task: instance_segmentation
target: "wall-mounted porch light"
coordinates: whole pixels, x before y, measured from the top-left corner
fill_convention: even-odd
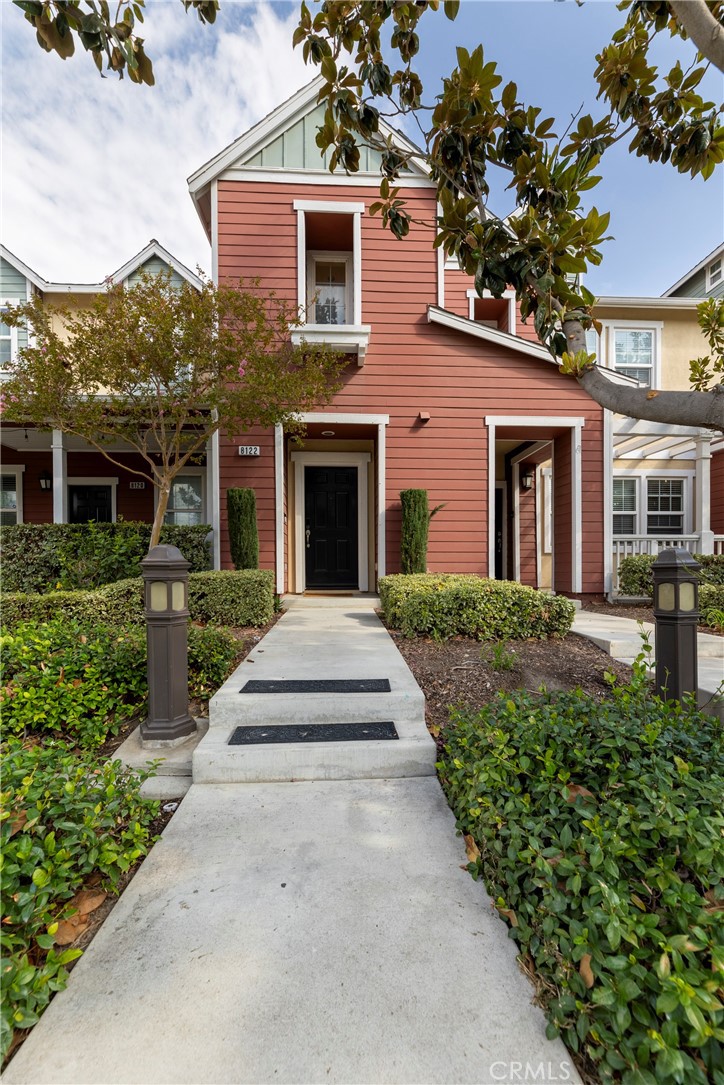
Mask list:
[[[532,489],[534,484],[534,473],[532,470],[528,469],[521,474],[520,481],[520,485],[522,489],[528,491]]]
[[[39,476],[39,483],[41,491],[48,491],[52,489],[53,479],[51,474],[47,471],[42,471]]]

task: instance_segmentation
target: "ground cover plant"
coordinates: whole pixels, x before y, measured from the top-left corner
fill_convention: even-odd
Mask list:
[[[628,684],[615,685],[603,702],[580,690],[531,693],[523,690],[498,694],[481,709],[457,709],[442,734],[441,780],[466,842],[472,876],[483,878],[500,914],[506,918],[549,1017],[549,1036],[560,1034],[589,1078],[632,1085],[724,1082],[724,1006],[721,995],[724,968],[724,743],[719,720],[651,696],[642,659]]]
[[[119,761],[109,762],[54,740],[35,745],[10,736],[4,744],[2,787],[0,791],[0,857],[3,887],[3,907],[0,934],[3,961],[0,977],[2,1000],[0,1055],[4,1059],[20,1030],[31,1029],[54,994],[66,985],[69,966],[82,952],[69,946],[87,923],[89,914],[101,905],[107,894],[119,891],[125,876],[150,849],[159,803],[140,799],[140,784],[149,775],[128,772]]]
[[[575,613],[574,603],[562,596],[552,596],[515,582],[494,580],[472,575],[444,574],[402,575],[382,577],[379,584],[379,593],[385,617],[390,625],[408,637],[427,636],[442,640],[459,635],[494,641],[555,635],[563,636],[570,630]]]

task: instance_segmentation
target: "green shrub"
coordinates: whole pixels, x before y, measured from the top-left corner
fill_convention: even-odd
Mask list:
[[[721,628],[724,624],[724,586],[716,584],[701,584],[699,591],[699,606],[702,624],[715,628]]]
[[[259,550],[255,490],[248,488],[230,488],[227,492],[227,513],[231,558],[236,570],[258,569]]]
[[[55,947],[54,936],[59,922],[73,913],[72,898],[92,874],[101,876],[103,888],[114,891],[122,874],[147,853],[153,841],[150,825],[158,813],[158,803],[143,802],[139,796],[140,784],[149,774],[134,774],[123,767],[119,761],[109,762],[89,754],[79,755],[56,741],[30,747],[13,738],[5,744],[2,786],[0,797],[0,843],[4,899],[0,941],[4,965],[0,973],[2,996],[2,1033],[0,1043],[2,1058],[7,1053],[15,1029],[32,1028],[54,993],[67,985],[67,965],[81,954],[80,950]]]
[[[142,716],[148,697],[146,631],[140,626],[115,627],[69,621],[61,617],[45,623],[20,623],[11,634],[0,637],[3,663],[3,686],[0,697],[5,733],[23,736],[34,734],[62,736],[84,747],[98,746],[126,720]],[[189,696],[206,701],[225,680],[240,653],[241,644],[227,629],[188,627]]]
[[[59,585],[70,588],[81,587],[89,588],[140,574],[140,562],[148,551],[152,524],[120,520],[111,524],[32,524],[8,525],[0,527],[0,544],[3,554],[3,586],[6,591],[32,593],[52,590]],[[162,528],[161,541],[178,547],[195,573],[209,568],[208,525],[177,526],[169,525]]]
[[[41,594],[7,593],[2,597],[2,623],[5,630],[12,630],[20,621],[47,621],[59,617],[91,622],[96,620],[110,625],[145,624],[143,581],[139,578],[120,581],[91,591],[60,591]],[[230,571],[194,573],[189,576],[189,607],[191,619],[195,621],[238,626],[257,626],[267,624],[275,612],[274,579],[272,571],[246,570],[237,572]]]
[[[623,558],[618,567],[619,591],[622,595],[653,597],[653,581],[651,567],[656,559],[656,555],[642,554]],[[713,555],[693,554],[694,559],[703,566],[699,572],[700,584],[724,585],[724,555]]]
[[[533,964],[549,1021],[548,1036],[560,1035],[607,1082],[653,1085],[657,1082],[706,1083],[724,1080],[724,1009],[721,998],[721,975],[724,968],[724,811],[724,748],[719,720],[651,696],[639,665],[632,686],[615,689],[603,704],[581,692],[501,694],[481,711],[454,712],[439,770],[460,831],[473,836],[481,855],[467,869],[483,877],[498,910],[512,923],[509,933]]]
[[[422,489],[407,489],[400,492],[402,512],[401,537],[401,567],[403,574],[425,574],[427,567],[427,555],[430,515],[427,490]]]
[[[487,640],[520,639],[553,635],[563,636],[570,630],[575,613],[574,603],[562,596],[552,596],[515,582],[491,580],[472,575],[442,574],[413,575],[394,575],[380,579],[379,590],[384,613],[390,625],[401,630],[408,637],[422,635],[440,639],[461,635]]]
[[[189,575],[189,608],[193,620],[231,626],[261,626],[270,621],[274,614],[274,573],[270,570],[242,570],[238,571],[217,571]]]

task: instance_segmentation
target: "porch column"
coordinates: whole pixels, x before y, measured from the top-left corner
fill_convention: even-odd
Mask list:
[[[219,431],[217,430],[208,440],[206,446],[206,489],[208,496],[208,512],[213,534],[212,545],[212,569],[221,569],[220,558],[220,491],[219,468]]]
[[[62,431],[53,429],[52,434],[53,498],[53,523],[68,523],[67,496],[67,454],[64,444],[64,436]]]
[[[711,436],[700,436],[695,440],[696,454],[695,497],[695,531],[699,536],[698,552],[705,554],[714,554],[714,534],[711,530],[710,509]]]

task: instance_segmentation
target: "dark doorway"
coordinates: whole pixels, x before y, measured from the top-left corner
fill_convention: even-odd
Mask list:
[[[68,489],[69,497],[69,523],[85,523],[89,521],[108,523],[112,521],[112,509],[111,486],[107,485],[70,485]]]
[[[495,579],[502,580],[504,564],[503,557],[504,523],[504,492],[502,488],[496,486],[495,493],[495,540],[494,573]]]
[[[358,532],[357,469],[340,467],[305,467],[305,550],[306,588],[346,589],[358,587]]]

